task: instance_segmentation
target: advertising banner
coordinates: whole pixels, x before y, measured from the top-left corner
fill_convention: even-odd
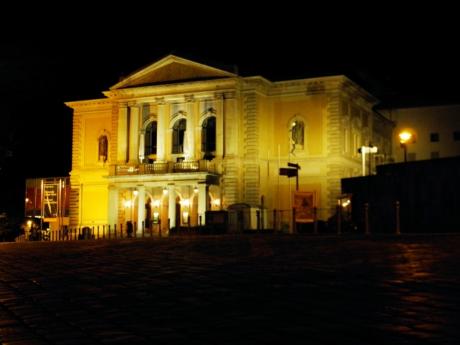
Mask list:
[[[314,192],[305,192],[297,191],[293,193],[293,206],[295,209],[295,221],[298,223],[306,223],[314,221],[313,209],[315,206],[316,201]]]

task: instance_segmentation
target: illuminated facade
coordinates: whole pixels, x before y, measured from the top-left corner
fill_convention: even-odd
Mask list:
[[[66,103],[73,109],[73,139],[70,208],[70,226],[109,224],[123,224],[130,220],[137,223],[138,230],[160,220],[163,232],[169,227],[204,224],[205,211],[225,209],[236,203],[244,203],[254,207],[262,205],[268,209],[291,209],[295,181],[279,175],[279,168],[286,167],[288,162],[299,163],[299,190],[313,193],[315,205],[324,210],[322,217],[327,217],[335,206],[340,192],[340,179],[361,174],[361,163],[357,148],[370,143],[379,147],[379,156],[382,161],[391,155],[392,122],[372,111],[377,99],[344,76],[336,76],[276,82],[272,82],[262,77],[242,77],[230,72],[170,55],[123,79],[104,93],[106,98]]]

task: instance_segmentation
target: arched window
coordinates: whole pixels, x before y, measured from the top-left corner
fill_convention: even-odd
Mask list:
[[[147,126],[145,130],[144,153],[148,160],[154,160],[157,153],[157,123],[158,122],[154,121],[147,125]]]
[[[212,116],[207,118],[203,121],[201,135],[201,151],[204,152],[206,157],[211,158],[212,154],[211,153],[216,150],[216,117]]]
[[[177,121],[176,121],[173,127],[172,138],[172,152],[173,154],[182,153],[184,152],[184,137],[186,129],[186,121],[185,119],[181,119]]]
[[[98,160],[102,162],[106,162],[108,158],[108,140],[106,135],[103,135],[99,137],[98,142]]]

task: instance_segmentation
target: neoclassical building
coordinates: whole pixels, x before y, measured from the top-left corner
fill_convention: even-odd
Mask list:
[[[273,82],[260,76],[242,77],[234,73],[170,55],[130,75],[103,93],[105,98],[65,103],[73,109],[73,137],[70,212],[70,226],[110,224],[123,224],[131,220],[139,227],[161,221],[161,227],[204,224],[206,210],[221,210],[240,203],[268,209],[289,210],[292,205],[292,195],[295,190],[295,180],[279,174],[279,170],[289,162],[299,164],[299,190],[313,194],[315,205],[322,210],[320,217],[329,217],[340,193],[340,178],[361,175],[361,158],[357,148],[370,143],[378,147],[378,158],[383,161],[391,155],[392,122],[372,111],[377,99],[345,76],[336,76]]]

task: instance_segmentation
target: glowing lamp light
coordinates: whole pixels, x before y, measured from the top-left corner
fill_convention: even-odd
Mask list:
[[[187,224],[188,223],[189,213],[190,212],[185,211],[182,213],[183,219],[183,223]]]
[[[134,196],[137,196],[138,194],[138,190],[134,190],[133,193]]]
[[[154,200],[152,204],[153,204],[154,207],[158,208],[160,205],[160,200]]]
[[[189,207],[190,205],[190,200],[188,199],[183,199],[185,200],[181,200],[180,203],[182,206]]]
[[[163,194],[166,195],[168,194],[168,190],[165,186],[163,189]]]
[[[213,203],[215,206],[219,206],[220,204],[220,199],[215,199],[214,198]]]
[[[196,185],[194,188],[194,193],[198,193],[198,188]]]
[[[125,208],[129,208],[133,205],[132,204],[131,200],[125,200],[124,203]]]
[[[351,204],[351,201],[349,199],[345,200],[342,204],[342,207],[345,208]]]
[[[411,132],[407,131],[402,131],[399,135],[400,143],[404,144],[411,140],[412,136],[413,136]]]

